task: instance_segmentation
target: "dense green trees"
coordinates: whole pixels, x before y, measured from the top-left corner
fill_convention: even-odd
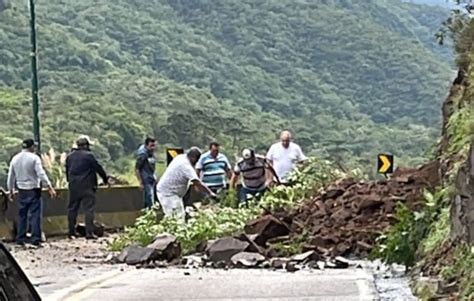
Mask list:
[[[46,148],[53,147],[58,151],[67,151],[77,133],[87,133],[100,142],[96,150],[109,166],[123,171],[125,158],[132,153],[145,135],[155,135],[161,143],[187,147],[195,144],[203,146],[211,139],[221,140],[230,154],[247,144],[263,151],[275,138],[281,128],[291,128],[306,151],[372,164],[373,155],[380,151],[389,151],[404,159],[418,159],[433,141],[439,119],[439,105],[445,94],[449,76],[449,51],[435,46],[433,35],[448,12],[440,8],[403,4],[396,0],[368,1],[329,0],[321,1],[139,0],[95,1],[37,0],[42,129]],[[0,12],[0,160],[3,168],[22,137],[30,134],[29,79],[29,55],[28,12],[22,1],[10,2],[10,8]]]

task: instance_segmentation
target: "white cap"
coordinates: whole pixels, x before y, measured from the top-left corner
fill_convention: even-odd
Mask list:
[[[75,143],[73,144],[73,148],[77,148],[78,143],[85,141],[90,145],[94,145],[95,143],[96,142],[92,141],[88,135],[80,135],[77,139]]]
[[[251,158],[252,156],[252,151],[249,149],[244,149],[242,152],[242,157],[247,160]]]

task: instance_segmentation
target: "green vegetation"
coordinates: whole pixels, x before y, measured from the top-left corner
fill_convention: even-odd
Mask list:
[[[170,233],[176,236],[181,243],[185,253],[192,251],[201,241],[227,236],[241,232],[247,222],[259,216],[265,210],[272,212],[279,209],[289,209],[299,204],[311,191],[322,188],[343,174],[327,161],[312,158],[303,170],[295,173],[291,176],[296,184],[291,187],[279,186],[270,190],[257,202],[251,201],[247,205],[242,204],[236,208],[228,207],[223,203],[219,206],[212,206],[200,208],[192,213],[187,223],[178,222],[173,218],[162,218],[158,211],[150,210],[138,218],[134,226],[126,227],[123,235],[111,243],[110,248],[117,251],[133,244],[148,245],[159,233]],[[307,172],[314,170],[325,176],[311,177],[312,173]],[[286,249],[293,246],[282,246],[281,250]],[[227,198],[236,197],[233,193]]]
[[[474,252],[468,244],[463,243],[458,245],[455,249],[453,253],[453,261],[451,265],[445,265],[441,271],[441,276],[448,281],[451,281],[459,279],[460,281],[459,285],[460,289],[460,297],[464,300],[472,300],[474,297]]]
[[[433,143],[439,121],[439,107],[449,76],[449,47],[436,47],[433,35],[448,12],[442,8],[403,4],[395,0],[346,1],[340,0],[309,2],[284,0],[280,1],[207,1],[126,0],[106,1],[38,0],[37,5],[42,133],[45,151],[52,147],[58,153],[67,152],[76,136],[85,133],[99,141],[94,150],[109,169],[121,174],[130,172],[130,156],[147,134],[157,136],[161,145],[204,146],[212,139],[220,140],[229,156],[244,146],[253,146],[259,151],[265,150],[281,128],[291,128],[306,152],[344,162],[371,166],[376,153],[386,151],[394,153],[400,162],[419,163],[425,150]],[[6,164],[24,136],[31,136],[30,84],[28,11],[24,2],[16,1],[0,12],[0,143],[0,182],[4,181]]]

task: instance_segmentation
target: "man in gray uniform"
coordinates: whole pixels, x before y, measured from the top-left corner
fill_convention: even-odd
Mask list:
[[[42,208],[41,189],[41,185],[47,186],[51,197],[56,197],[56,193],[43,168],[40,157],[35,152],[35,143],[33,139],[25,139],[22,145],[23,151],[14,156],[11,162],[8,175],[7,185],[11,195],[15,197],[18,193],[18,231],[16,239],[16,243],[20,245],[24,245],[26,241],[26,236],[28,220],[28,215],[30,215],[29,220],[31,231],[31,243],[36,246],[41,246]]]

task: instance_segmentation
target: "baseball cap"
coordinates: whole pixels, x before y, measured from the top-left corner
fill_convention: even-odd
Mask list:
[[[74,146],[89,145],[94,145],[95,143],[96,142],[92,141],[88,135],[80,135],[77,139]]]
[[[22,144],[22,148],[26,149],[30,148],[34,146],[36,146],[36,142],[32,139],[31,138],[23,140]]]
[[[247,160],[251,158],[252,158],[253,154],[252,150],[250,149],[244,149],[242,152],[242,157]]]

